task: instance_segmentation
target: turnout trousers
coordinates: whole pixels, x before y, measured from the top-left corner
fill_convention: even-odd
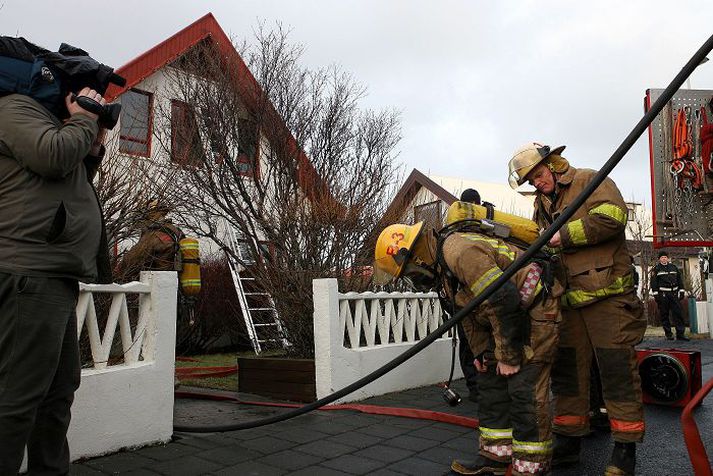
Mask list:
[[[604,401],[610,421],[614,440],[620,442],[639,442],[643,440],[644,427],[641,384],[635,347],[642,339],[646,328],[646,321],[643,316],[643,307],[634,292],[610,297],[581,308],[564,310],[558,350],[552,373],[552,388],[555,404],[555,416],[553,420],[553,432],[568,436],[583,436],[589,433],[588,417],[590,392],[590,371],[592,367],[592,359],[596,359],[599,371]]]
[[[683,337],[685,334],[685,324],[683,320],[681,306],[677,296],[678,292],[670,292],[662,291],[658,300],[656,300],[661,320],[662,326],[667,337],[672,335],[671,327],[672,321],[676,332],[676,337]]]
[[[0,476],[16,476],[20,468],[26,445],[28,452],[28,475],[60,475],[68,473],[70,456],[66,435],[70,420],[70,408],[80,381],[80,363],[77,336],[76,305],[78,294],[78,285],[76,281],[60,278],[32,277],[0,273]]]
[[[557,299],[548,298],[529,309],[529,336],[525,360],[518,373],[507,377],[496,374],[496,362],[492,349],[486,352],[487,372],[478,374],[480,435],[479,454],[489,459],[501,462],[512,462],[512,474],[516,476],[549,473],[552,454],[551,413],[549,391],[551,369],[557,347],[558,332],[560,317]]]

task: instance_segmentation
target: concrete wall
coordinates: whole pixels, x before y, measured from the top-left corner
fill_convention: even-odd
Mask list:
[[[125,447],[143,446],[152,443],[169,441],[173,432],[173,394],[174,386],[177,278],[175,272],[144,272],[141,279],[152,287],[148,303],[153,323],[148,326],[144,344],[143,360],[134,364],[110,366],[103,370],[85,369],[82,373],[82,381],[72,409],[73,416],[68,435],[72,460],[114,452]]]
[[[439,322],[439,316],[420,314],[413,319],[398,313],[393,314],[391,319],[382,315],[376,317],[372,311],[368,322],[364,322],[368,313],[356,314],[350,324],[345,319],[344,312],[340,312],[340,299],[344,305],[344,295],[339,295],[336,279],[318,279],[313,282],[316,384],[317,398],[321,398],[343,388],[380,367],[410,348]],[[450,370],[451,356],[451,338],[441,338],[411,359],[384,376],[343,398],[340,402],[358,401],[373,396],[446,381]],[[381,339],[398,341],[402,339],[383,337],[398,326],[396,318],[400,319],[405,339],[400,342],[382,343]],[[374,301],[387,293],[363,293],[363,302],[356,305],[374,309]],[[413,302],[418,300],[410,297],[400,298],[394,293],[389,293],[391,300],[407,299]],[[454,379],[463,377],[457,361]],[[372,340],[373,345],[359,346],[358,341]],[[422,303],[435,299],[435,293],[421,299]],[[345,333],[353,335],[346,341],[352,347],[345,347]]]

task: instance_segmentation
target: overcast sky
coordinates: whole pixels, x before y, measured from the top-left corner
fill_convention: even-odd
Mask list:
[[[690,57],[713,32],[713,0],[674,2],[646,0],[577,2],[548,0],[428,1],[252,0],[248,1],[126,0],[120,2],[0,0],[0,33],[19,36],[54,50],[63,41],[81,47],[103,63],[118,67],[211,11],[229,36],[249,39],[258,21],[280,22],[292,28],[291,39],[306,46],[304,62],[315,67],[338,63],[369,88],[363,105],[374,108],[395,108],[402,112],[403,139],[399,147],[406,174],[414,167],[426,173],[505,183],[506,165],[514,149],[530,140],[568,147],[564,154],[575,166],[597,168],[605,162],[642,115],[646,88],[664,88]],[[625,198],[650,203],[648,140],[643,136],[612,174]],[[694,89],[713,89],[713,60],[697,69],[690,80]]]

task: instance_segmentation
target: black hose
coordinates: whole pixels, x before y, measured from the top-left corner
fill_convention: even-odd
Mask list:
[[[247,422],[210,426],[190,426],[176,425],[173,430],[189,432],[222,432],[253,428],[283,421],[304,414],[335,401],[370,383],[394,369],[424,349],[449,330],[481,304],[498,288],[508,281],[512,276],[532,258],[573,215],[620,161],[684,82],[713,48],[713,36],[711,36],[692,57],[672,81],[585,188],[543,234],[492,283],[451,318],[446,321],[433,332],[391,361],[353,383],[329,395],[295,410],[271,417]]]

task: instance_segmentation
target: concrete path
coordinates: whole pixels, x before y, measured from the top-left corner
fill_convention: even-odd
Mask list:
[[[474,456],[477,446],[477,432],[461,426],[396,417],[367,415],[352,411],[315,412],[267,427],[233,432],[205,434],[178,433],[169,444],[120,453],[73,464],[70,474],[75,475],[228,475],[414,475],[438,475],[447,473],[451,459]],[[646,409],[647,437],[638,452],[637,474],[648,475],[688,476],[693,473],[680,429],[680,409],[649,405]],[[247,421],[275,414],[275,409],[201,400],[176,400],[175,420],[185,424],[221,424],[234,421]],[[447,406],[441,398],[441,390],[433,385],[370,399],[363,403],[425,409],[475,416],[477,406],[465,398],[462,404],[454,408]],[[584,462],[579,466],[553,472],[558,476],[601,475],[608,459],[612,444],[608,434],[595,433],[584,441]],[[658,338],[646,340],[641,347],[690,348],[703,352],[703,382],[713,377],[713,340],[698,340],[687,343],[671,342]],[[709,455],[713,456],[713,396],[709,396],[696,412],[696,419]],[[460,380],[455,386],[464,398],[468,392]]]

